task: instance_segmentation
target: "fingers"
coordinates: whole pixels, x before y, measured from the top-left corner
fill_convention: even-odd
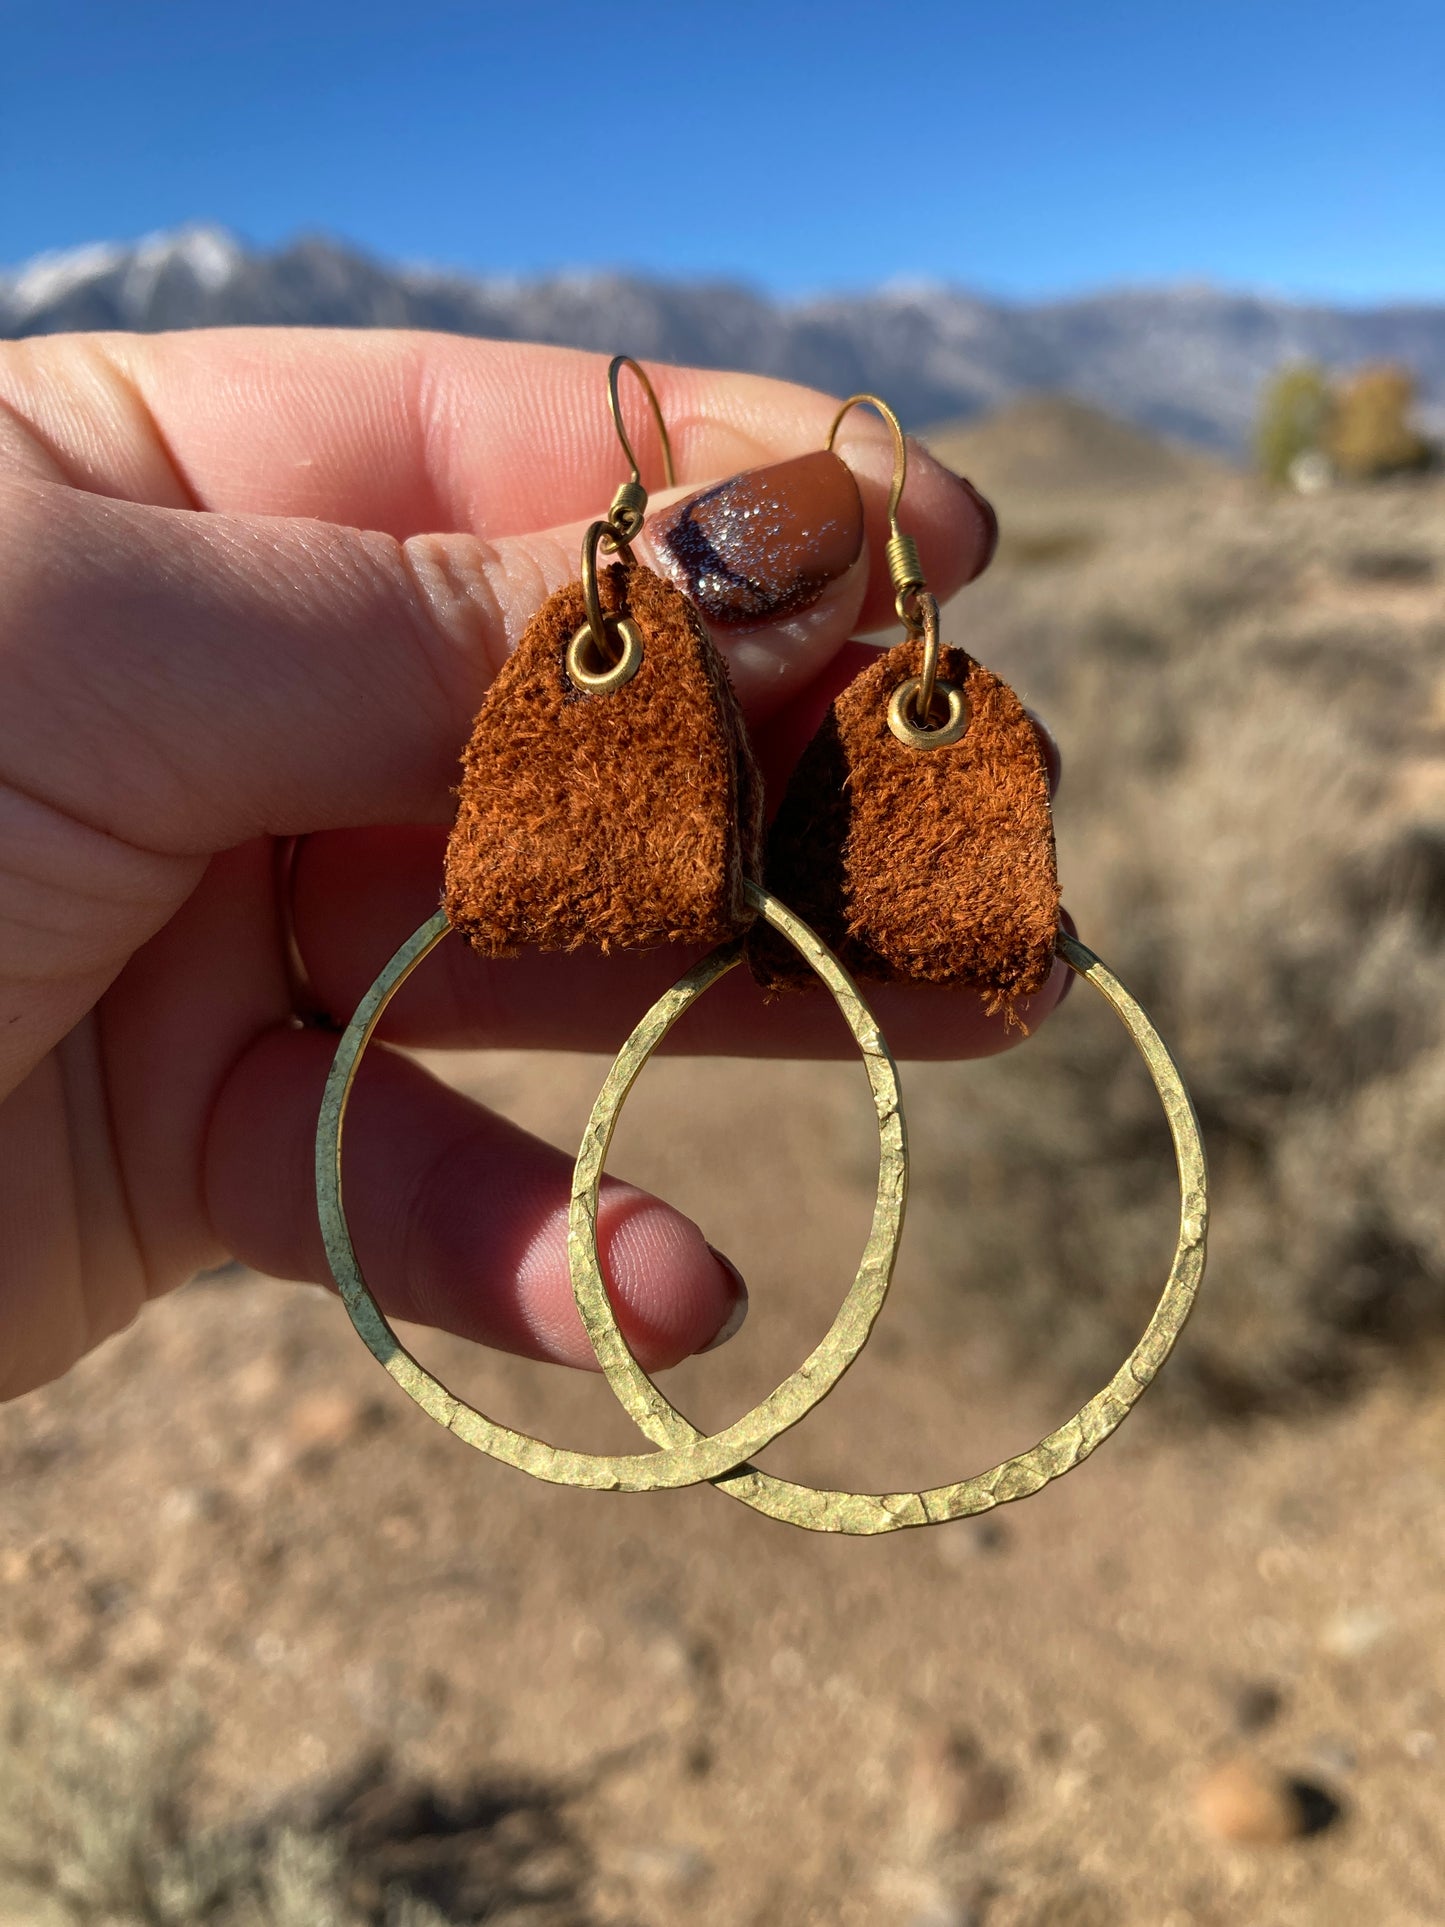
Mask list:
[[[892,468],[891,445],[876,440],[848,450],[849,461],[822,449],[727,477],[699,491],[657,498],[638,548],[693,601],[736,669],[745,656],[736,644],[768,627],[783,644],[796,639],[788,618],[811,609],[824,591],[844,580],[861,560],[864,534],[873,565],[858,569],[857,587],[842,628],[834,624],[833,644],[849,635],[897,627],[893,586],[883,562],[890,531],[886,512]],[[981,573],[993,555],[998,526],[991,507],[969,485],[911,443],[907,514],[909,530],[926,529],[934,553],[928,577],[935,593],[945,598]]]
[[[625,471],[605,402],[605,359],[562,349],[418,333],[269,329],[204,331],[160,337],[73,336],[0,345],[0,404],[13,410],[9,431],[34,430],[30,447],[10,453],[11,467],[104,494],[159,506],[319,519],[407,538],[435,531],[464,531],[493,540],[597,517]],[[836,402],[814,391],[759,377],[656,366],[650,370],[669,429],[681,493],[761,467],[821,453]],[[986,501],[916,444],[911,444],[904,519],[920,548],[933,590],[942,598],[980,573],[992,554],[998,523]],[[893,452],[882,421],[857,413],[845,423],[838,449],[864,488],[870,543],[881,558]],[[623,374],[623,409],[647,482],[661,503],[661,460],[654,423],[633,381]],[[861,615],[866,631],[891,623],[891,588],[880,572]]]
[[[421,539],[409,545],[337,527],[151,510],[30,482],[0,488],[0,704],[6,716],[0,783],[64,820],[146,852],[190,857],[251,839],[337,825],[444,819],[468,727],[495,668],[537,604],[575,572],[578,532],[484,544],[467,537]]]
[[[449,938],[399,994],[387,1015],[386,1036],[416,1046],[566,1048],[613,1053],[647,1008],[692,962],[692,953],[671,947],[637,955],[530,953],[514,959],[484,960],[457,937]],[[341,1017],[348,1016],[390,955],[436,908],[445,832],[428,828],[331,834],[308,839],[300,854],[295,881],[296,931],[310,978],[323,1007]],[[765,1000],[742,965],[719,982],[679,1024],[668,1046],[696,1054],[831,1058],[852,1055],[853,1043],[831,999],[823,992]],[[985,1056],[1008,1048],[1024,1035],[1017,1025],[986,1014],[979,998],[969,991],[868,984],[864,990],[896,1057],[935,1059]],[[1018,1013],[1032,1031],[1061,997],[1069,972],[1061,962],[1047,986]]]
[[[742,692],[754,721],[785,703],[846,639],[860,619],[869,581],[863,499],[850,469],[824,450],[729,477],[721,482],[656,505],[637,547],[638,553],[688,597],[727,656],[734,687]]]
[[[445,817],[459,750],[491,676],[544,596],[576,575],[581,525],[484,541],[469,535],[416,536],[407,541],[327,523],[147,507],[13,475],[0,486],[0,690],[8,723],[0,781],[83,826],[148,851],[189,857],[265,834]],[[741,696],[762,713],[802,683],[888,590],[869,582],[858,560],[822,586],[812,612],[794,608],[730,648]],[[935,577],[943,592],[979,559],[982,533],[974,498],[942,469],[918,462],[915,510],[920,540],[939,554]],[[731,399],[759,436],[787,441],[795,418],[828,406],[805,392],[764,383],[746,407]],[[864,518],[878,519],[887,455],[872,477],[863,447]],[[570,384],[601,379],[600,362],[567,359]],[[717,452],[738,441],[732,430],[706,439]],[[487,471],[503,494],[513,485],[505,467]],[[570,484],[559,470],[558,497],[570,500]],[[726,391],[734,378],[706,377]]]
[[[58,337],[5,345],[0,354],[0,396],[80,487],[168,506],[318,519],[387,532],[400,540],[434,530],[463,530],[494,539],[592,518],[604,509],[625,471],[606,403],[606,357],[557,348],[405,331],[240,329],[153,336]],[[649,364],[684,490],[822,447],[837,403],[816,391],[761,377]],[[910,462],[906,517],[932,577],[953,565],[953,532],[935,529],[933,498],[947,472],[916,448]],[[844,426],[838,446],[855,470],[886,485],[892,463],[886,429],[873,417],[855,413]],[[655,427],[636,385],[624,371],[621,401],[647,486],[661,487],[661,457]]]
[[[406,1059],[376,1047],[364,1059],[352,1097],[344,1144],[344,1184],[351,1234],[367,1282],[388,1316],[428,1324],[525,1356],[597,1369],[573,1300],[566,1253],[571,1160],[442,1085]],[[217,1236],[243,1260],[276,1276],[328,1281],[312,1182],[312,1141],[334,1041],[309,1032],[268,1032],[240,1061],[218,1098],[206,1144],[205,1186]],[[598,1245],[623,1332],[637,1356],[650,1371],[672,1364],[735,1330],[747,1297],[735,1273],[710,1250],[698,1228],[669,1207],[630,1186],[608,1179],[601,1195]]]

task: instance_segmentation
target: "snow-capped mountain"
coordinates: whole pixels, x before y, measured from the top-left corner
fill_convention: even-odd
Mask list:
[[[497,338],[526,339],[781,375],[838,392],[876,386],[913,426],[971,415],[1031,389],[1063,390],[1150,429],[1230,451],[1243,446],[1261,381],[1282,361],[1311,357],[1334,367],[1387,358],[1415,369],[1431,419],[1445,419],[1445,304],[1339,310],[1205,288],[1129,290],[1032,305],[987,300],[952,288],[918,286],[780,305],[736,284],[673,283],[602,271],[529,280],[485,278],[380,263],[326,238],[302,239],[274,252],[252,251],[224,230],[200,226],[128,245],[106,243],[42,258],[0,277],[0,337],[88,329],[153,330],[235,324],[419,327]]]

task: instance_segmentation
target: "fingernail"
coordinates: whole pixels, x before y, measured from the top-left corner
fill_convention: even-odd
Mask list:
[[[864,538],[862,504],[853,475],[841,459],[826,450],[742,473],[660,512],[648,526],[658,561],[675,585],[692,600],[708,623],[738,627],[774,621],[813,604],[858,558]]]
[[[727,1276],[735,1294],[733,1302],[721,1326],[711,1340],[701,1348],[701,1353],[711,1352],[725,1343],[740,1329],[746,1318],[749,1306],[748,1290],[741,1274],[726,1256],[709,1244],[707,1249]]]
[[[971,582],[983,573],[992,562],[998,546],[999,526],[997,514],[991,502],[965,477],[955,474],[955,479],[970,500],[981,525],[979,559],[967,580]]]
[[[1051,801],[1057,797],[1061,779],[1061,754],[1056,740],[1048,727],[1033,709],[1025,706],[1025,711],[1034,729],[1046,770]]]

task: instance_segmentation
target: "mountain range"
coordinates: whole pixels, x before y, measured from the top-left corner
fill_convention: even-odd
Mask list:
[[[1383,359],[1405,363],[1418,375],[1427,422],[1445,427],[1445,303],[1344,309],[1194,286],[1120,290],[1034,304],[992,300],[955,288],[918,284],[782,304],[737,283],[673,283],[617,272],[568,273],[533,279],[473,277],[429,268],[385,264],[326,237],[302,238],[274,251],[252,250],[223,228],[194,227],[128,244],[106,243],[46,256],[0,276],[0,338],[88,329],[154,330],[240,324],[425,328],[491,338],[528,339],[705,366],[734,367],[799,380],[838,394],[876,387],[914,428],[984,413],[1021,394],[1043,390],[1067,393],[1159,434],[1233,453],[1244,448],[1262,381],[1282,362],[1309,358],[1337,368]]]

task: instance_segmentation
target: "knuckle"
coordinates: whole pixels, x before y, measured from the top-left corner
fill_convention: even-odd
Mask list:
[[[510,653],[525,626],[548,596],[577,574],[577,552],[564,538],[550,533],[494,543],[468,534],[436,534],[412,537],[400,545],[400,557],[425,630],[437,675],[452,690],[465,689],[472,708]]]
[[[440,534],[412,537],[399,545],[399,558],[417,611],[421,640],[444,687],[473,695],[480,679],[482,686],[491,680],[506,652],[504,610],[498,587],[498,560],[493,546],[472,536]]]

